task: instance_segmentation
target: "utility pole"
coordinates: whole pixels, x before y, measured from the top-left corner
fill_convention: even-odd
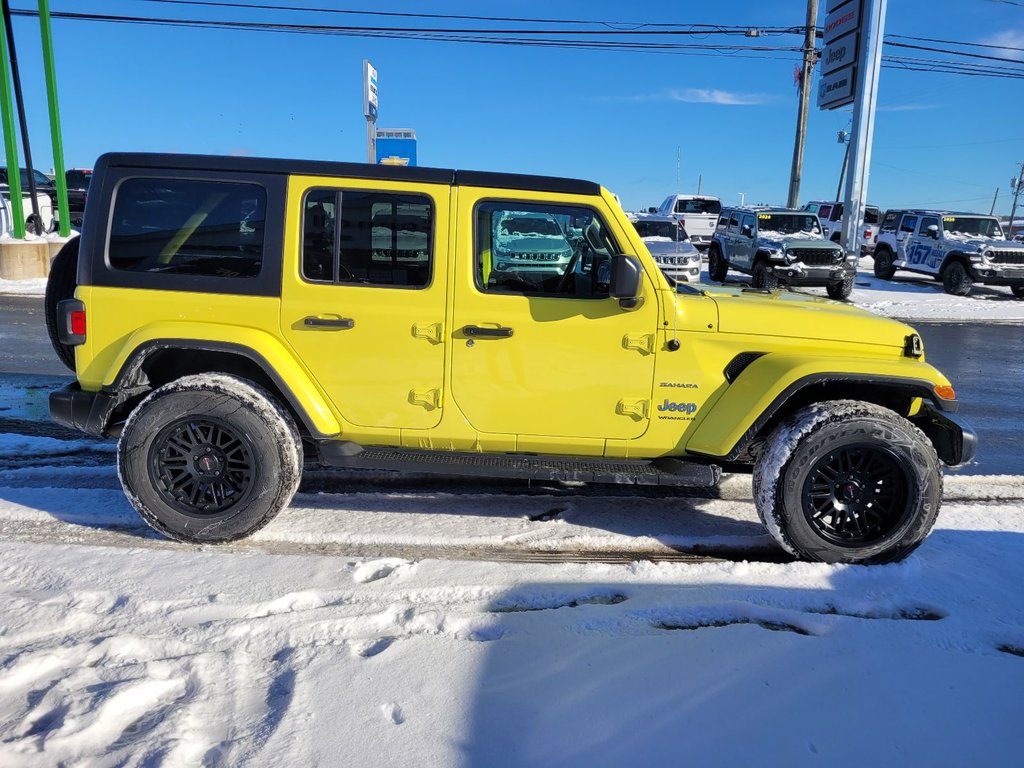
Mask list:
[[[1011,179],[1011,189],[1013,192],[1013,199],[1009,221],[1006,234],[1008,238],[1012,238],[1012,231],[1015,213],[1018,202],[1019,195],[1024,187],[1024,163],[1018,163],[1020,168],[1020,172],[1018,176]]]
[[[788,208],[798,208],[798,203],[804,153],[804,146],[811,84],[816,57],[816,27],[818,0],[808,0],[805,33],[803,67],[800,82],[799,105],[793,159],[787,204]]]
[[[999,194],[1000,188],[997,187],[994,195],[992,205],[990,209],[990,216],[994,214],[994,210]]]

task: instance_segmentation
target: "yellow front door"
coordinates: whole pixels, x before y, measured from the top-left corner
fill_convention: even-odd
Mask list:
[[[650,420],[658,309],[654,283],[645,276],[639,307],[626,310],[606,294],[611,256],[628,242],[599,199],[556,194],[515,199],[491,190],[464,188],[458,189],[458,229],[452,332],[452,400],[479,432],[544,437],[630,439],[644,434]]]
[[[437,425],[441,418],[444,394],[446,284],[448,257],[448,186],[387,181],[333,180],[313,177],[294,177],[290,179],[281,320],[283,335],[348,423],[370,428],[425,429]]]

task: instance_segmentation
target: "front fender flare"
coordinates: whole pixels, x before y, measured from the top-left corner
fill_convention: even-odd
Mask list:
[[[839,382],[866,388],[864,400],[871,401],[870,388],[904,389],[911,397],[922,397],[946,411],[954,412],[957,408],[957,401],[942,401],[935,396],[933,387],[950,383],[935,367],[926,363],[905,358],[880,359],[850,358],[810,358],[806,356],[769,354],[754,360],[725,390],[690,436],[684,448],[688,452],[723,458],[727,461],[736,461],[751,441],[786,404],[793,397],[806,388],[817,384]]]

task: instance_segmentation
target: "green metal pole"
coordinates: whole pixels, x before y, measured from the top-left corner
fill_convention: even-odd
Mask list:
[[[70,219],[59,112],[56,78],[48,0],[39,0],[38,4],[49,112],[55,179],[58,201],[59,233],[61,237],[68,237],[70,233]]]
[[[14,111],[10,83],[10,66],[9,53],[5,35],[0,33],[0,84],[0,110],[3,124],[3,128],[11,211],[13,220],[12,224],[14,237],[18,239],[24,239],[26,231],[20,179],[20,168],[18,153]]]

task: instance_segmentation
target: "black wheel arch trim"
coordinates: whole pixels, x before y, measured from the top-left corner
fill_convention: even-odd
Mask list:
[[[933,411],[942,415],[952,414],[958,412],[959,404],[957,400],[942,400],[935,395],[932,383],[926,380],[882,375],[864,375],[844,373],[827,373],[823,372],[802,377],[785,388],[758,416],[744,434],[728,453],[714,458],[727,462],[739,462],[753,441],[764,429],[769,422],[792,397],[802,390],[815,385],[836,383],[847,384],[880,385],[905,391],[909,395],[923,398],[926,404],[930,404]]]
[[[318,438],[330,438],[338,433],[327,434],[319,431],[308,414],[304,405],[270,363],[256,350],[241,344],[190,339],[154,339],[143,343],[134,349],[119,371],[112,383],[103,387],[100,392],[109,396],[120,397],[126,386],[140,383],[137,377],[146,359],[155,352],[180,349],[224,353],[244,357],[257,365],[268,377],[287,400],[292,409],[299,417],[311,436]]]

